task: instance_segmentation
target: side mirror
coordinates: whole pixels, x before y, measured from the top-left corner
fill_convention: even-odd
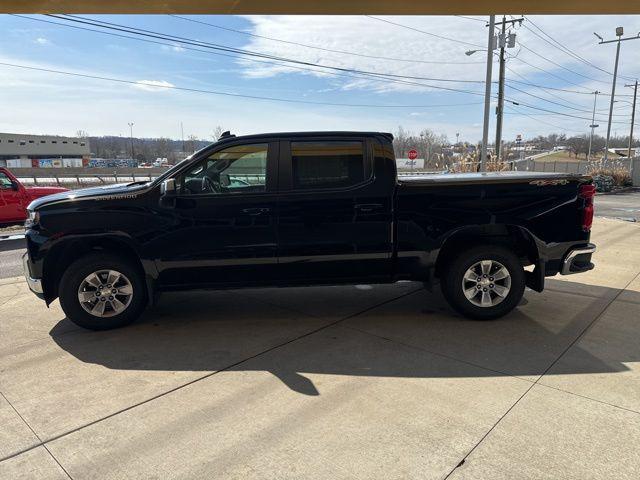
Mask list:
[[[15,182],[11,182],[11,184],[10,188],[15,191],[18,191],[19,189],[19,185]]]
[[[177,192],[176,187],[176,183],[174,178],[170,178],[165,180],[161,183],[161,187],[160,191],[162,196],[175,196]]]

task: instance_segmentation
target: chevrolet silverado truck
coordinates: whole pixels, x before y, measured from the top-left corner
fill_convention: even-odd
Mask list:
[[[26,235],[25,274],[30,288],[48,304],[58,298],[67,318],[84,328],[100,330],[122,326],[136,320],[158,292],[182,289],[219,289],[248,287],[388,283],[403,280],[423,281],[428,287],[439,283],[450,306],[468,318],[486,320],[503,316],[519,305],[526,286],[541,293],[546,277],[592,270],[591,256],[596,247],[589,242],[595,189],[589,176],[530,172],[508,172],[397,176],[391,134],[370,132],[322,132],[266,134],[237,137],[226,132],[219,141],[199,151],[153,181],[78,190],[40,199],[30,203]]]
[[[59,187],[26,187],[6,168],[0,167],[0,225],[18,223],[24,222],[27,217],[27,206],[34,200],[44,196],[67,191],[67,189]]]

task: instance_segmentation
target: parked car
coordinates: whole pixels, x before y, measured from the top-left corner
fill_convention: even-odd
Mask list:
[[[0,167],[0,225],[7,224],[24,222],[27,217],[27,206],[34,200],[44,196],[67,191],[67,189],[59,187],[26,187],[6,168]]]
[[[35,200],[29,207],[25,272],[30,288],[48,304],[58,297],[65,314],[76,324],[91,329],[108,329],[134,322],[159,290],[395,282],[399,280],[423,281],[429,286],[439,282],[449,304],[466,317],[483,320],[504,316],[519,304],[526,286],[542,292],[546,276],[584,272],[593,268],[591,257],[596,247],[589,243],[593,211],[594,186],[589,176],[535,172],[508,172],[405,176],[397,178],[391,134],[356,132],[266,134],[236,137],[227,133],[215,144],[208,146],[152,182],[86,189]]]

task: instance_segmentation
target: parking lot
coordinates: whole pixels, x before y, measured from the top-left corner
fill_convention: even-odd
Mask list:
[[[506,318],[488,322],[467,321],[452,313],[437,293],[428,293],[417,283],[165,294],[134,326],[107,332],[85,332],[67,321],[56,301],[49,310],[30,293],[20,277],[0,279],[0,478],[455,478],[576,478],[638,479],[640,446],[640,225],[601,217],[594,224],[593,241],[597,244],[596,269],[586,274],[548,279],[544,294],[527,291],[522,305]]]

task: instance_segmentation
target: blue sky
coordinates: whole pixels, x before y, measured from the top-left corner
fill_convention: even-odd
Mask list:
[[[485,17],[419,17],[189,16],[195,20],[246,33],[238,33],[169,16],[86,16],[98,20],[315,64],[409,77],[449,79],[457,82],[378,78],[349,73],[331,74],[317,68],[251,61],[249,57],[215,55],[212,51],[190,51],[184,43],[161,40],[162,45],[116,37],[38,21],[43,19],[71,26],[75,23],[44,16],[0,16],[3,40],[0,46],[0,63],[121,79],[135,83],[120,83],[0,65],[1,100],[0,132],[73,135],[79,129],[94,135],[128,135],[128,122],[134,122],[135,136],[180,138],[180,121],[186,132],[208,140],[218,124],[239,134],[289,130],[378,130],[395,132],[400,124],[413,133],[427,127],[452,139],[459,131],[463,140],[476,141],[481,137],[483,107],[484,51],[467,57],[465,51],[486,45]],[[569,135],[588,132],[593,101],[590,91],[601,90],[598,100],[599,132],[604,135],[615,45],[598,45],[594,31],[609,39],[618,25],[624,25],[626,36],[640,32],[640,16],[531,16],[517,30],[518,47],[508,50],[506,98],[522,105],[507,107],[504,129],[505,139],[564,131]],[[632,90],[623,86],[640,74],[640,40],[623,43],[618,91],[625,95],[615,106],[613,133],[627,134]],[[358,107],[279,102],[183,91],[165,86],[303,101],[381,106]],[[547,90],[520,82],[566,90]],[[463,90],[469,93],[442,90],[435,87]],[[557,39],[570,53],[553,44]],[[492,135],[495,122],[492,110]],[[494,63],[494,81],[498,74]]]

